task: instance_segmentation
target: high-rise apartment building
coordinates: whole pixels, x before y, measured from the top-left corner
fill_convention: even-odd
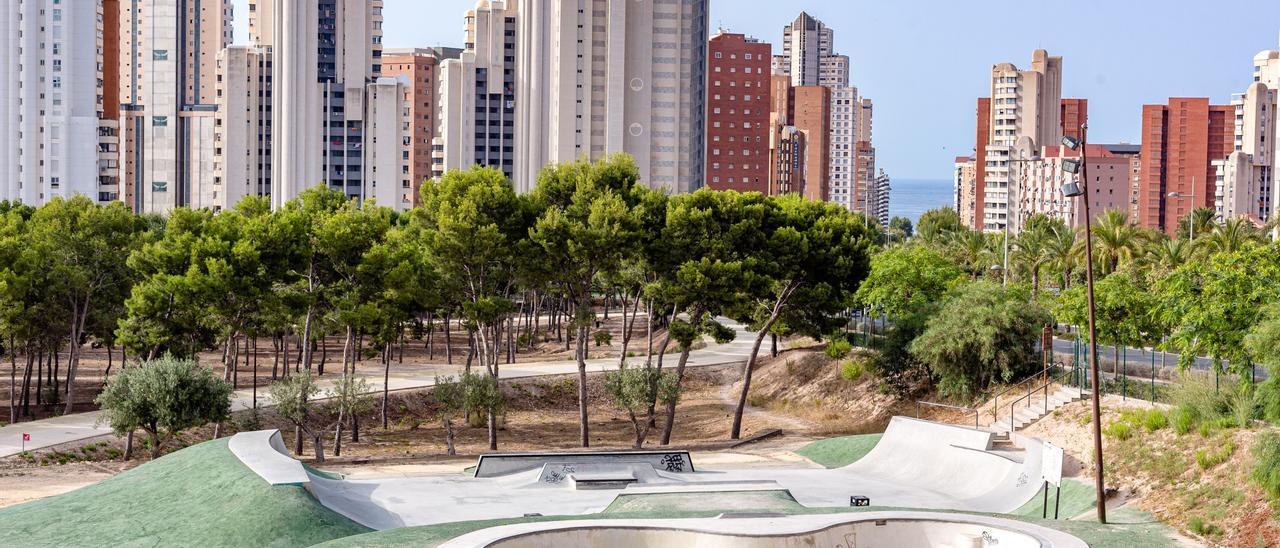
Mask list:
[[[411,206],[418,206],[420,185],[423,181],[432,177],[432,145],[436,133],[439,90],[439,63],[447,59],[457,59],[463,50],[456,48],[417,48],[413,49],[387,49],[383,51],[382,64],[383,76],[397,78],[403,86],[403,101],[409,121],[406,129],[408,138],[406,163],[402,186],[409,193]]]
[[[1171,98],[1168,105],[1144,105],[1142,116],[1142,136],[1141,177],[1137,220],[1142,226],[1159,229],[1174,235],[1180,219],[1199,207],[1213,208],[1215,204],[1217,171],[1214,161],[1226,158],[1235,150],[1235,107],[1228,105],[1210,105],[1208,98]]]
[[[0,9],[0,75],[6,80],[0,84],[0,194],[0,200],[14,200],[37,206],[57,197],[83,195],[100,202],[113,201],[117,192],[117,164],[118,122],[107,117],[113,110],[107,103],[107,84],[113,84],[118,67],[108,64],[116,61],[105,55],[107,26],[115,24],[114,2],[104,0],[81,0],[73,3],[56,0],[7,0]]]
[[[802,11],[797,18],[783,29],[782,54],[773,56],[773,74],[789,78],[792,86],[821,86],[830,89],[830,114],[827,159],[825,190],[822,198],[839,204],[848,209],[865,213],[869,211],[868,197],[872,195],[878,179],[875,166],[871,134],[872,105],[870,100],[859,96],[858,89],[850,84],[850,59],[834,52],[834,30]],[[807,153],[813,157],[818,139],[811,135]]]
[[[1276,200],[1280,193],[1280,183],[1275,174],[1276,156],[1280,151],[1280,144],[1276,140],[1280,133],[1277,123],[1277,110],[1280,106],[1280,51],[1268,50],[1256,55],[1253,60],[1253,82],[1246,91],[1233,97],[1232,105],[1235,109],[1234,150],[1228,158],[1213,160],[1216,167],[1215,197],[1214,206],[1220,219],[1247,218],[1259,223],[1269,221],[1276,213]]]
[[[708,50],[709,56],[707,135],[707,187],[718,190],[768,192],[770,172],[769,152],[770,132],[769,90],[771,54],[771,45],[742,35],[722,32],[710,39]]]
[[[769,163],[771,170],[767,194],[774,196],[797,192],[803,188],[806,162],[806,144],[807,134],[794,126],[778,124],[771,131]]]
[[[802,11],[793,22],[784,27],[783,32],[782,53],[774,57],[772,64],[773,73],[789,76],[793,86],[841,86],[848,85],[849,62],[847,57],[842,56],[843,66],[839,60],[823,61],[827,58],[834,56],[834,31],[818,20]],[[842,69],[844,78],[840,80],[838,76]]]
[[[1064,134],[1079,138],[1087,117],[1087,99],[1062,99],[1062,57],[1048,55],[1045,50],[1034,50],[1030,69],[1023,70],[1010,63],[993,65],[990,77],[990,97],[978,100],[975,148],[975,196],[972,228],[989,232],[1008,230],[1015,233],[1021,229],[1020,223],[1029,216],[1029,212],[1014,210],[1018,201],[1019,182],[1042,147],[1059,145]]]
[[[439,62],[438,91],[439,108],[432,150],[432,176],[438,177],[451,170],[465,170],[477,165],[499,169],[511,179],[515,176],[517,77],[517,53],[519,32],[517,7],[509,0],[481,0],[465,15],[466,45],[457,58]]]
[[[363,186],[362,199],[374,199],[378,205],[404,211],[413,207],[415,189],[408,179],[410,156],[410,111],[404,107],[405,85],[396,78],[382,77],[367,85],[366,111],[364,123],[365,135]]]
[[[563,0],[520,0],[517,58],[516,127],[516,189],[528,192],[545,165],[624,152],[635,157],[642,181],[656,188],[666,188],[674,192],[691,192],[705,183],[707,50],[709,0],[638,2]]]
[[[974,213],[976,209],[977,192],[976,185],[976,159],[971,156],[957,156],[954,161],[953,180],[953,202],[952,206],[959,216],[961,224],[965,226],[974,226]]]
[[[1073,227],[1082,227],[1084,223],[1083,206],[1085,196],[1068,198],[1061,193],[1061,186],[1077,176],[1066,171],[1063,161],[1067,159],[1080,160],[1081,154],[1060,144],[1043,146],[1038,154],[1040,160],[1027,163],[1024,169],[1016,170],[1020,178],[1017,182],[1020,192],[1016,195],[1017,203],[1014,209],[1025,218],[1035,214],[1042,214],[1061,220]],[[1116,144],[1086,144],[1088,182],[1087,195],[1092,213],[1096,216],[1108,210],[1128,211],[1130,207],[1131,181],[1131,161],[1139,155],[1141,146]]]
[[[125,198],[137,212],[165,212],[177,207],[206,207],[214,204],[201,203],[201,196],[211,195],[214,168],[217,56],[231,41],[232,6],[230,0],[120,0],[120,28],[118,50],[128,65],[120,82],[121,99],[126,105],[122,116]]]
[[[824,202],[830,198],[830,189],[831,89],[823,86],[798,86],[791,88],[788,120],[793,126],[806,133],[805,175],[803,187],[797,190],[807,198]]]
[[[269,49],[255,45],[232,45],[220,52],[217,63],[218,71],[215,94],[217,109],[214,140],[215,160],[211,184],[202,188],[199,203],[216,211],[233,208],[246,196],[267,196],[271,194],[272,97],[271,53]]]
[[[371,96],[385,101],[388,91],[377,79],[382,73],[382,0],[257,0],[254,31],[270,37],[261,40],[263,46],[271,47],[273,88],[271,164],[272,202],[278,208],[310,186],[326,185],[360,201],[385,192],[388,185],[399,188],[403,170],[370,163],[370,159],[396,157],[405,162],[403,140],[372,134],[369,115],[385,115],[385,104],[371,104]],[[394,99],[402,101],[401,90]],[[399,205],[379,202],[392,208]]]

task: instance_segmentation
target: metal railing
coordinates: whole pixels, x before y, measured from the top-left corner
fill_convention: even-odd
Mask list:
[[[1060,362],[1054,362],[1023,380],[1008,387],[1004,390],[998,393],[993,397],[992,414],[994,421],[998,421],[999,415],[999,401],[1000,397],[1025,387],[1028,394],[1031,393],[1031,383],[1038,379],[1047,379],[1054,368],[1066,366]]]
[[[973,414],[974,424],[974,428],[979,428],[979,410],[975,408],[966,407],[940,403],[923,401],[916,400],[916,419],[920,418],[921,405],[926,406],[961,411]]]
[[[1009,404],[1009,419],[1010,434],[1017,428],[1014,421],[1017,405],[1025,399],[1027,403],[1026,408],[1032,408],[1032,396],[1043,391],[1044,395],[1042,401],[1044,408],[1044,415],[1049,413],[1049,388],[1055,384],[1062,384],[1068,386],[1074,386],[1080,389],[1083,395],[1083,388],[1075,382],[1074,378],[1079,368],[1075,367],[1067,369],[1064,364],[1054,364],[1063,366],[1063,371],[1044,381],[1040,386],[1028,387],[1027,393]],[[998,408],[996,408],[996,423],[999,423]]]

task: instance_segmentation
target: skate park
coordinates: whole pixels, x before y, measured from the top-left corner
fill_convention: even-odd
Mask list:
[[[872,450],[852,464],[840,468],[699,466],[687,451],[486,454],[469,473],[346,479],[312,470],[289,456],[278,431],[241,432],[229,440],[229,449],[246,466],[269,484],[303,486],[321,505],[375,531],[482,520],[503,520],[549,516],[602,516],[612,509],[640,506],[674,508],[692,507],[714,499],[718,508],[743,508],[743,513],[728,511],[714,518],[619,520],[516,524],[477,532],[454,539],[446,546],[499,546],[616,545],[783,546],[839,543],[856,537],[860,546],[980,546],[997,542],[1004,546],[1086,546],[1078,538],[1043,527],[989,516],[1013,511],[1037,496],[1046,480],[1044,443],[1021,435],[1001,445],[994,432],[897,416]],[[788,509],[806,513],[847,509],[872,510],[871,514],[786,515],[791,512],[759,512],[763,500],[787,501]]]

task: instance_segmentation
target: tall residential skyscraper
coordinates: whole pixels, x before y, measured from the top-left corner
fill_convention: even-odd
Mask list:
[[[271,48],[273,97],[272,108],[273,125],[271,153],[272,203],[278,208],[310,186],[325,184],[355,199],[371,198],[377,191],[385,191],[385,177],[394,176],[395,186],[401,181],[399,168],[389,175],[384,167],[374,171],[368,162],[375,155],[383,159],[392,154],[402,158],[403,143],[385,138],[374,140],[369,134],[370,92],[381,91],[379,98],[385,98],[386,89],[370,90],[382,72],[382,0],[259,0],[255,7],[254,31],[271,36],[261,42]],[[394,149],[370,152],[372,146]]]
[[[545,165],[624,152],[634,156],[644,183],[676,192],[689,192],[704,185],[708,22],[709,0],[627,2],[616,0],[520,0],[520,12],[516,105],[516,188],[525,192],[533,187],[537,174]]]
[[[119,52],[130,62],[120,83],[121,101],[127,104],[122,118],[125,195],[137,212],[164,212],[176,207],[213,205],[200,202],[200,196],[210,193],[205,188],[213,184],[217,54],[231,42],[232,9],[230,0],[121,0]]]
[[[518,27],[516,7],[508,0],[481,0],[466,15],[466,44],[458,58],[445,60],[439,64],[438,116],[432,151],[432,175],[438,177],[451,170],[465,170],[477,165],[499,169],[510,178],[515,177],[515,133],[517,100],[524,101],[524,96],[517,96],[517,42],[523,29]],[[541,138],[548,138],[548,128],[542,127]]]
[[[711,189],[768,192],[770,126],[769,93],[771,46],[740,34],[726,33],[722,31],[709,40],[709,69],[707,148],[707,186]]]
[[[1064,134],[1079,137],[1080,127],[1087,118],[1087,102],[1082,99],[1065,99],[1061,97],[1062,75],[1062,58],[1048,55],[1045,50],[1034,50],[1029,70],[1023,70],[1008,62],[992,66],[990,78],[991,97],[979,100],[977,132],[975,145],[976,171],[975,229],[991,232],[1004,230],[1008,223],[1010,231],[1017,232],[1028,212],[1011,210],[1011,200],[1016,203],[1019,183],[1028,168],[1027,162],[1038,155],[1041,147],[1059,144]]]
[[[1280,183],[1275,175],[1276,157],[1280,150],[1277,110],[1280,106],[1280,51],[1269,50],[1258,53],[1253,60],[1253,82],[1246,91],[1233,97],[1232,105],[1235,109],[1234,150],[1228,158],[1214,160],[1217,178],[1214,205],[1220,219],[1244,217],[1260,223],[1270,220],[1276,213],[1276,201],[1280,194]]]
[[[215,120],[215,161],[212,184],[201,189],[200,203],[217,211],[234,207],[246,196],[269,196],[271,192],[272,101],[271,53],[269,49],[255,45],[233,45],[226,48],[219,54],[216,93],[217,114]]]
[[[83,195],[100,202],[113,200],[116,192],[116,150],[118,122],[108,118],[107,87],[117,69],[105,55],[105,26],[115,22],[115,14],[105,12],[114,5],[103,0],[6,0],[0,8],[0,75],[5,79],[0,85],[0,166],[0,200],[15,200],[36,206],[56,197]]]
[[[396,78],[402,83],[404,95],[403,100],[409,121],[406,129],[408,140],[408,156],[402,179],[402,188],[408,193],[412,207],[418,205],[420,185],[423,181],[432,177],[432,145],[436,134],[439,91],[439,65],[444,60],[458,58],[462,50],[455,48],[420,48],[416,49],[384,49],[382,66],[384,76]]]
[[[815,199],[829,200],[853,211],[868,212],[869,199],[878,181],[871,137],[871,101],[859,96],[858,89],[850,84],[850,59],[834,52],[834,30],[805,12],[801,12],[797,18],[783,29],[782,53],[773,57],[773,74],[788,77],[792,86],[821,86],[830,89],[830,107],[829,135],[825,137],[829,148],[825,155],[829,163],[826,169],[825,195],[810,194]],[[813,154],[819,139],[810,134],[809,153]]]
[[[843,81],[832,81],[839,69],[839,61],[824,62],[825,58],[833,56],[834,32],[820,21],[802,11],[793,22],[784,27],[783,34],[782,53],[773,59],[773,73],[791,76],[793,86],[808,86],[819,85],[836,86],[848,84],[848,58],[844,57],[843,72],[845,77]],[[824,67],[831,71],[824,74]]]
[[[1168,105],[1144,105],[1142,116],[1142,146],[1138,222],[1143,226],[1162,230],[1174,235],[1180,220],[1195,208],[1215,206],[1217,168],[1212,162],[1229,157],[1235,149],[1234,126],[1235,107],[1228,105],[1210,105],[1208,98],[1171,98]]]
[[[789,116],[790,124],[806,133],[805,156],[805,171],[804,184],[798,191],[805,197],[813,200],[824,201],[830,197],[831,109],[831,89],[823,86],[800,86],[791,88],[791,96]]]

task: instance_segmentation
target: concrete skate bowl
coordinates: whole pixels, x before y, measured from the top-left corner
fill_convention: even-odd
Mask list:
[[[920,548],[930,547],[973,548],[1083,548],[1088,545],[1075,536],[1027,523],[991,517],[919,512],[872,512],[852,515],[770,517],[722,517],[718,519],[570,522],[519,524],[480,530],[444,543],[441,548],[534,548],[608,546],[612,548],[636,548],[658,546],[695,546],[701,548],[791,548],[822,546],[845,548],[873,547]]]

